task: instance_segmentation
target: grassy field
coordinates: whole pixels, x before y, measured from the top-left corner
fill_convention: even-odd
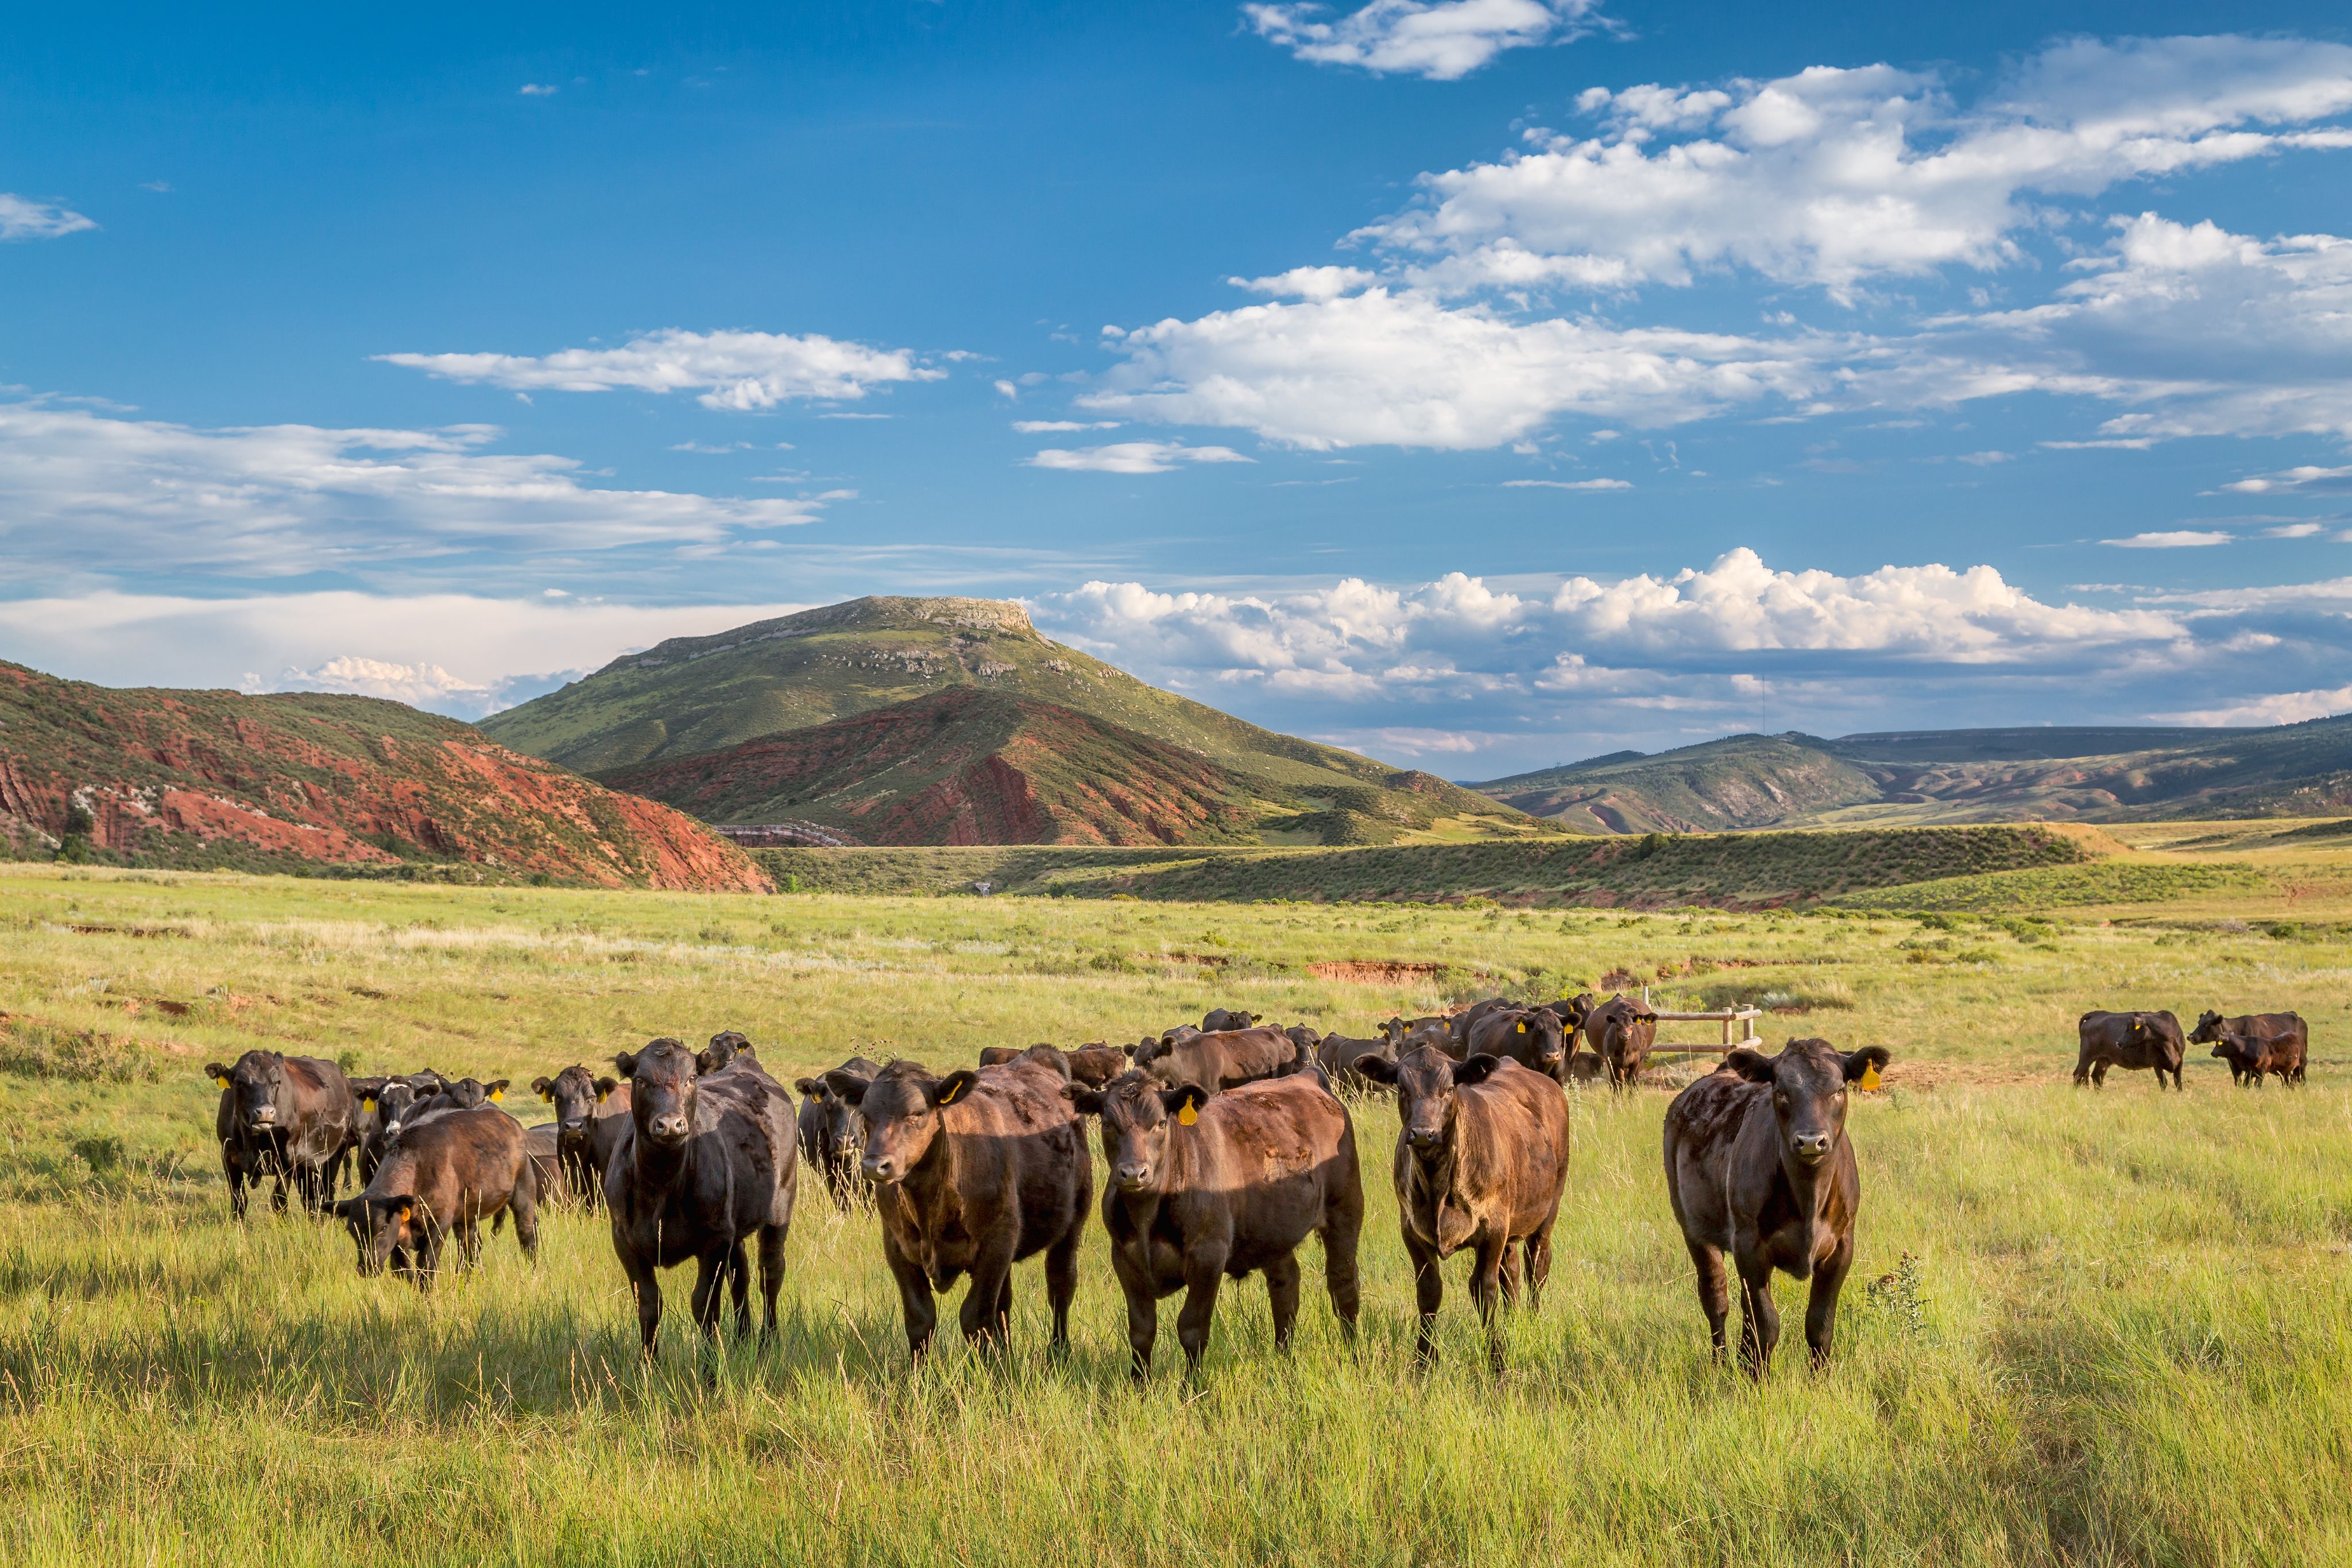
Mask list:
[[[2326,925],[2352,912],[2320,872],[2291,923],[2231,921],[2223,894],[2091,914],[1754,915],[947,898],[631,894],[0,868],[0,1562],[1206,1563],[2296,1563],[2352,1556],[2352,971]],[[1276,1358],[1255,1281],[1226,1293],[1203,1386],[1127,1386],[1122,1307],[1096,1233],[1089,1238],[1068,1364],[1047,1364],[1035,1265],[1016,1274],[1015,1349],[993,1364],[956,1341],[912,1375],[872,1224],[808,1197],[793,1232],[781,1343],[730,1349],[715,1390],[701,1386],[675,1313],[649,1373],[602,1225],[558,1216],[534,1272],[506,1237],[429,1301],[395,1281],[357,1279],[346,1241],[300,1218],[227,1221],[200,1063],[252,1045],[520,1079],[665,1034],[744,1028],[780,1076],[859,1051],[960,1064],[987,1043],[1130,1038],[1221,1002],[1349,1030],[1487,989],[1585,985],[1608,974],[1672,1002],[1761,1000],[1768,1031],[1894,1047],[1887,1092],[1853,1109],[1866,1199],[1835,1367],[1815,1377],[1790,1356],[1760,1389],[1714,1368],[1656,1164],[1663,1092],[1576,1093],[1574,1163],[1550,1295],[1514,1326],[1510,1373],[1484,1373],[1459,1263],[1450,1268],[1440,1368],[1410,1371],[1411,1293],[1384,1177],[1395,1113],[1377,1100],[1356,1106],[1370,1197],[1362,1353],[1342,1355],[1311,1258],[1297,1354]],[[2178,1099],[2125,1073],[2096,1097],[2067,1087],[2076,1013],[2116,1003],[2299,1009],[2314,1025],[2310,1087],[2242,1094],[2200,1053]],[[1437,965],[1402,986],[1319,979],[1329,961]],[[2290,859],[2233,841],[2210,852],[2293,882]]]

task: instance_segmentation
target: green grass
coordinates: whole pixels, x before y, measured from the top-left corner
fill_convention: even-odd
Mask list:
[[[2042,868],[1944,878],[1868,893],[1848,894],[1831,901],[1838,907],[1895,911],[1960,911],[1998,912],[2135,904],[2160,904],[2220,894],[2268,892],[2272,883],[2256,867],[2243,862],[2175,865],[2118,862],[2055,868]]]
[[[2239,1563],[2340,1561],[2352,1547],[2352,1100],[2341,946],[2267,936],[2041,923],[1380,907],[1222,906],[997,899],[699,896],[0,870],[0,1032],[108,1052],[98,1071],[0,1070],[0,1562],[781,1562]],[[897,1051],[945,1065],[999,1041],[1129,1037],[1219,1001],[1357,1030],[1435,991],[1318,981],[1307,966],[1328,959],[1422,958],[1527,987],[1636,972],[1669,999],[1752,980],[1831,1003],[1771,1030],[1895,1045],[1889,1092],[1853,1110],[1866,1200],[1836,1367],[1815,1378],[1791,1356],[1760,1390],[1714,1369],[1656,1166],[1661,1093],[1574,1098],[1576,1150],[1549,1297],[1512,1328],[1511,1371],[1498,1385],[1483,1370],[1459,1264],[1450,1267],[1438,1372],[1409,1372],[1410,1291],[1384,1176],[1395,1116],[1383,1102],[1356,1107],[1370,1196],[1363,1352],[1344,1356],[1309,1263],[1299,1348],[1287,1363],[1271,1352],[1261,1284],[1228,1287],[1203,1388],[1126,1386],[1122,1306],[1092,1234],[1066,1366],[1046,1363],[1036,1266],[1017,1272],[1015,1349],[999,1364],[971,1357],[950,1332],[931,1366],[912,1375],[871,1222],[808,1200],[793,1232],[782,1342],[765,1356],[739,1346],[706,1390],[675,1319],[650,1375],[602,1227],[558,1217],[533,1272],[506,1236],[435,1299],[353,1273],[347,1242],[300,1219],[226,1220],[198,1064],[247,1044],[520,1077],[662,1034],[744,1027],[780,1070]],[[2130,997],[2166,1006],[2296,1007],[2313,1020],[2316,1063],[2304,1092],[2240,1093],[2200,1055],[2177,1100],[2125,1073],[2095,1097],[2066,1087],[2074,1013]]]

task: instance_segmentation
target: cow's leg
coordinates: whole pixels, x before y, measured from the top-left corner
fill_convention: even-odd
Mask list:
[[[1742,1362],[1752,1376],[1760,1380],[1768,1369],[1780,1334],[1779,1312],[1770,1294],[1770,1264],[1763,1263],[1753,1275],[1744,1265],[1741,1269],[1743,1328],[1741,1344]]]
[[[1350,1345],[1354,1343],[1360,1307],[1360,1289],[1358,1259],[1361,1218],[1360,1208],[1333,1210],[1328,1217],[1322,1234],[1327,1289],[1345,1338]]]
[[[420,1291],[430,1292],[437,1279],[448,1233],[436,1223],[427,1223],[417,1248],[415,1280]]]
[[[518,1242],[527,1259],[536,1267],[539,1255],[539,1202],[541,1195],[534,1179],[518,1183],[509,1204],[513,1212]]]
[[[970,1284],[960,1310],[960,1322],[966,1339],[984,1348],[1001,1350],[1009,1344],[1012,1257],[1014,1239],[1010,1224],[1000,1228],[1005,1232],[1002,1241],[992,1240],[986,1250],[975,1256]]]
[[[1120,1285],[1126,1303],[1130,1355],[1130,1379],[1139,1384],[1148,1376],[1156,1343],[1158,1322],[1158,1282],[1147,1272],[1133,1269],[1126,1252],[1115,1244],[1112,1252],[1113,1271]]]
[[[785,1270],[784,1251],[788,1228],[782,1225],[767,1225],[761,1228],[758,1234],[758,1254],[763,1305],[763,1315],[761,1337],[762,1344],[772,1343],[778,1329],[777,1301]]]
[[[1522,1282],[1520,1249],[1507,1239],[1501,1249],[1498,1259],[1497,1280],[1500,1293],[1499,1303],[1504,1310],[1517,1308]]]
[[[622,1266],[632,1288],[637,1308],[641,1332],[641,1353],[647,1363],[656,1359],[657,1333],[662,1313],[662,1294],[656,1270],[650,1263],[636,1258],[633,1252],[617,1249]]]
[[[1828,1260],[1814,1267],[1806,1318],[1805,1332],[1813,1368],[1819,1370],[1827,1366],[1831,1356],[1838,1303],[1843,1285],[1853,1262],[1853,1240],[1849,1235]]]
[[[1083,1224],[1075,1221],[1045,1253],[1045,1269],[1047,1297],[1052,1318],[1049,1354],[1057,1357],[1066,1356],[1069,1351],[1068,1315],[1078,1282]]]
[[[232,1218],[241,1221],[247,1218],[247,1185],[243,1167],[235,1156],[230,1145],[224,1143],[221,1146],[222,1167],[228,1190]]]
[[[1223,1249],[1203,1249],[1184,1258],[1185,1300],[1178,1319],[1178,1337],[1186,1355],[1188,1376],[1196,1375],[1209,1343],[1215,1307],[1227,1255]]]
[[[1475,1253],[1470,1288],[1486,1337],[1490,1368],[1498,1375],[1505,1368],[1502,1318],[1504,1261],[1509,1251],[1508,1241],[1481,1241]]]
[[[752,1322],[750,1302],[751,1270],[747,1239],[738,1239],[730,1251],[729,1262],[729,1290],[735,1318],[736,1335],[748,1337],[751,1331]]]
[[[2095,1089],[2103,1090],[2105,1078],[2111,1065],[2108,1061],[2102,1059],[2095,1063],[2092,1073],[2092,1083]]]
[[[1264,1269],[1268,1289],[1273,1330],[1276,1350],[1287,1353],[1293,1334],[1299,1303],[1301,1272],[1295,1250],[1268,1261]]]
[[[911,1357],[919,1362],[927,1350],[936,1327],[937,1312],[934,1294],[928,1278],[921,1267],[902,1254],[886,1228],[885,1235],[885,1259],[899,1288],[903,1318]]]
[[[286,1212],[288,1206],[286,1169],[282,1162],[272,1164],[271,1173],[273,1184],[271,1205],[273,1213],[279,1214]]]
[[[1713,1356],[1719,1364],[1727,1354],[1727,1324],[1729,1303],[1726,1266],[1722,1253],[1714,1247],[1686,1239],[1686,1247],[1696,1269],[1697,1291],[1702,1309],[1708,1320]]]
[[[2088,1082],[2093,1061],[2091,1052],[2085,1048],[2078,1056],[2078,1061],[2074,1072],[2073,1079],[2074,1085],[2079,1088]]]
[[[720,1291],[730,1271],[731,1249],[721,1248],[702,1254],[697,1259],[698,1273],[690,1299],[690,1309],[697,1326],[703,1333],[707,1347],[717,1336],[721,1310]]]
[[[1417,1313],[1416,1360],[1423,1367],[1435,1364],[1437,1354],[1433,1340],[1434,1323],[1444,1298],[1440,1261],[1434,1249],[1421,1242],[1419,1239],[1407,1234],[1403,1241],[1414,1270]]]
[[[1542,1292],[1548,1280],[1552,1260],[1551,1225],[1548,1222],[1542,1228],[1527,1238],[1525,1243],[1525,1261],[1528,1295],[1528,1305],[1531,1312],[1539,1310]]]

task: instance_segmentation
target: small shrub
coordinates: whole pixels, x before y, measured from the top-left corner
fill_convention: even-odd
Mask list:
[[[1902,1253],[1895,1269],[1875,1280],[1868,1286],[1865,1298],[1871,1306],[1885,1313],[1906,1337],[1919,1341],[1927,1337],[1926,1301],[1922,1289],[1922,1269],[1916,1257],[1907,1249]]]
[[[51,1025],[19,1019],[0,1026],[0,1071],[24,1077],[89,1082],[103,1080],[155,1081],[161,1074],[151,1054],[128,1040],[93,1032],[70,1030]]]

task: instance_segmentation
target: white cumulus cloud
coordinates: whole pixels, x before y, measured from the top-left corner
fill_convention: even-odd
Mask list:
[[[947,372],[922,363],[910,350],[875,348],[813,334],[802,336],[755,331],[698,332],[672,329],[641,335],[614,349],[567,349],[540,357],[488,353],[392,353],[375,358],[448,380],[521,391],[602,392],[625,388],[659,393],[693,390],[707,408],[740,411],[765,409],[791,400],[860,400],[877,384],[939,380]]]
[[[1454,80],[1475,70],[1507,49],[1570,41],[1591,33],[1600,23],[1596,0],[1373,0],[1357,10],[1335,16],[1329,5],[1316,4],[1251,4],[1242,6],[1247,24],[1264,38],[1309,62],[1357,67],[1381,74],[1410,74],[1438,80]]]
[[[2310,690],[2259,696],[2217,707],[2153,715],[2157,719],[2187,725],[2222,727],[2253,727],[2299,723],[2352,712],[2352,685],[2328,689]]]

